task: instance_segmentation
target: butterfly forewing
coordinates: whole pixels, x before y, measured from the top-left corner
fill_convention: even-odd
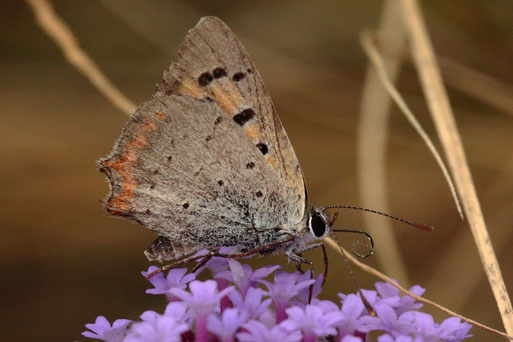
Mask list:
[[[172,64],[157,88],[156,94],[163,96],[171,94],[186,94],[216,102],[224,111],[227,117],[238,123],[256,148],[264,155],[268,163],[276,170],[287,192],[288,215],[284,219],[287,226],[292,226],[303,219],[306,203],[306,198],[304,179],[298,160],[262,80],[244,48],[232,31],[220,20],[214,17],[207,17],[202,19],[186,36],[178,53],[178,61]]]

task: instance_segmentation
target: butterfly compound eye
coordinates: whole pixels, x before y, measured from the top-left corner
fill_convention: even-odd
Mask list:
[[[325,217],[323,217],[320,213],[316,212],[314,212],[310,218],[309,223],[308,225],[311,232],[317,237],[322,237],[325,233],[327,229],[328,225],[328,223]]]

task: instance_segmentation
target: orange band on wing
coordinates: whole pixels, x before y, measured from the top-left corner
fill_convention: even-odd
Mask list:
[[[116,196],[111,197],[108,202],[108,212],[115,215],[121,215],[130,209],[130,203],[134,196],[134,191],[137,185],[137,181],[131,169],[134,166],[138,159],[138,150],[146,148],[148,145],[147,134],[155,130],[155,124],[152,119],[146,118],[145,122],[137,130],[133,139],[123,148],[125,152],[121,156],[118,161],[114,162],[108,160],[103,163],[107,166],[119,173],[123,179],[122,192]],[[155,116],[163,118],[165,115],[159,112],[155,112]]]
[[[213,84],[210,89],[214,98],[214,101],[219,104],[228,115],[234,115],[234,113],[244,105],[244,100],[237,89],[232,84],[227,82]]]
[[[183,79],[181,84],[177,92],[177,93],[182,94],[187,94],[197,98],[200,98],[201,95],[205,93],[204,90],[199,87],[197,83],[191,79],[187,78]]]

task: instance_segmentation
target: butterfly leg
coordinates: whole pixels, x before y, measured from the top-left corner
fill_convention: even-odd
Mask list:
[[[302,252],[308,251],[314,249],[318,247],[322,247],[323,257],[324,269],[323,276],[323,280],[322,285],[324,285],[327,279],[328,271],[328,258],[326,249],[323,243],[319,241],[319,243],[314,244],[307,247],[306,249],[302,250]],[[297,263],[298,271],[302,271],[300,267],[302,263]],[[301,253],[297,253],[295,254],[301,257]]]
[[[328,273],[328,258],[326,249],[324,244],[322,242],[321,245],[323,253],[323,260],[325,268],[324,267],[324,272],[323,281],[321,285],[322,286],[324,285],[327,279]]]
[[[216,251],[208,251],[210,253],[197,256],[191,256],[170,264],[164,266],[146,276],[146,279],[150,279],[152,277],[157,274],[177,267],[186,265],[197,260],[202,259],[192,270],[194,272],[209,261],[213,257],[220,257],[229,258],[233,256],[229,254],[223,254]]]
[[[166,265],[155,271],[146,276],[146,279],[149,279],[158,273],[162,272],[181,266],[186,265],[190,263],[199,259],[203,259],[198,265],[193,268],[196,270],[207,262],[213,257],[235,258],[239,258],[267,252],[267,251],[271,251],[294,240],[293,236],[285,240],[276,242],[262,246],[256,248],[242,253],[230,254],[223,254],[216,251],[211,251],[205,255],[194,256],[188,257],[173,263]]]
[[[237,258],[249,256],[257,254],[261,254],[267,252],[272,251],[280,247],[281,246],[293,241],[294,239],[295,238],[291,237],[285,240],[276,242],[261,246],[251,250],[241,253],[228,255],[227,257],[230,258]]]
[[[297,271],[303,274],[304,272],[301,267],[302,263],[296,263],[296,267]],[[297,253],[297,254],[300,258],[302,255],[302,253]]]
[[[205,256],[205,258],[200,261],[193,269],[193,273],[195,271],[208,262],[214,256],[218,257],[231,258],[239,258],[249,256],[260,253],[264,253],[267,251],[273,250],[281,245],[287,243],[292,239],[287,239],[287,240],[269,244],[241,253],[231,254],[222,254],[215,252],[211,252]]]
[[[296,263],[299,272],[301,269],[301,264],[306,264],[309,266],[310,270],[311,279],[313,279],[313,264],[309,260],[302,258],[301,253],[290,252],[287,256]],[[321,246],[323,253],[324,270],[322,286],[326,281],[328,273],[328,258],[326,249],[323,243],[321,242],[320,243],[312,244],[302,251],[302,252],[311,250]],[[313,283],[308,291],[310,292],[309,299],[309,304],[312,296],[313,288]]]
[[[203,259],[195,266],[194,267],[192,270],[193,273],[197,271],[200,268],[206,264],[214,255],[211,251],[209,254],[205,255]]]
[[[216,255],[220,253],[214,252],[210,252],[209,254],[205,255],[194,256],[188,257],[173,263],[164,266],[147,275],[145,279],[149,279],[151,278],[157,274],[177,267],[186,265],[192,262],[202,258],[208,257],[209,259],[213,256],[218,256]],[[222,255],[220,254],[220,256],[224,256]]]
[[[285,252],[286,256],[291,260],[297,264],[300,265],[300,264],[304,264],[308,265],[310,272],[310,279],[312,280],[314,279],[313,274],[313,263],[310,261],[304,258],[294,251],[290,250]],[[311,304],[311,301],[313,293],[313,285],[312,283],[309,287],[309,295],[308,304]],[[310,246],[305,250],[309,250],[318,247],[318,244]]]

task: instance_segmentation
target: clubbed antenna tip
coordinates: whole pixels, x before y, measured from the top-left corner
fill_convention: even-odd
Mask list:
[[[420,224],[416,224],[416,222],[414,225],[417,229],[422,230],[428,232],[432,232],[436,229],[432,226]]]

